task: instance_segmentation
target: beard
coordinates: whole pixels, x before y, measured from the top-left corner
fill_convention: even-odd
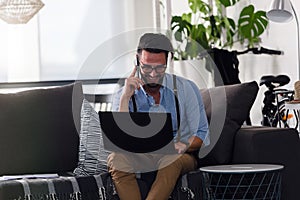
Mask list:
[[[157,75],[156,77],[153,78],[157,78],[160,79],[156,82],[153,82],[149,81],[149,77],[150,79],[151,77],[150,75],[146,75],[142,74],[141,77],[147,87],[155,89],[153,88],[157,88],[161,86],[163,81],[164,75],[165,74],[161,75]]]

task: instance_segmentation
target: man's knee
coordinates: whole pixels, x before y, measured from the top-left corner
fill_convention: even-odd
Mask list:
[[[107,162],[107,163],[109,170],[109,171],[114,170],[122,171],[125,172],[129,172],[131,173],[133,168],[132,167],[132,163],[131,163],[129,158],[125,155],[121,153],[112,152],[108,157]]]
[[[183,154],[175,160],[172,164],[174,166],[181,171],[181,174],[186,173],[190,171],[195,170],[197,166],[197,163],[195,158],[189,154]]]
[[[168,155],[164,157],[161,159],[159,164],[160,168],[163,168],[171,165],[179,169],[183,169],[183,171],[195,169],[197,165],[197,163],[194,157],[188,154],[183,154],[179,155]]]

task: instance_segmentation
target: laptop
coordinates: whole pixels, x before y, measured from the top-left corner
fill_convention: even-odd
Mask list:
[[[174,147],[173,137],[173,131],[171,115],[170,113],[166,113],[130,112],[101,112],[100,110],[99,114],[100,124],[102,131],[104,147],[107,150],[116,152],[137,153],[171,154],[175,154],[177,152]]]

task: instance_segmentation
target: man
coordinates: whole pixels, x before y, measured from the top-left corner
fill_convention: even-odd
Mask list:
[[[206,145],[209,143],[208,136],[208,123],[199,90],[194,83],[181,77],[174,77],[170,74],[166,73],[167,63],[173,56],[173,48],[171,42],[164,34],[145,33],[140,39],[137,51],[137,64],[130,75],[126,80],[124,86],[115,96],[113,104],[113,110],[132,112],[136,108],[138,112],[171,112],[173,127],[175,131],[179,126],[179,131],[174,137],[174,145],[178,154],[173,155],[163,154],[141,154],[127,155],[119,153],[113,153],[108,156],[108,166],[118,194],[121,200],[140,200],[141,196],[137,182],[135,172],[144,172],[147,170],[157,170],[157,175],[146,199],[151,200],[168,199],[175,186],[177,180],[180,175],[196,169],[198,151],[203,143]],[[174,82],[176,82],[175,86],[178,92],[178,98],[174,96]],[[176,99],[178,99],[178,104],[176,106]],[[177,137],[180,132],[180,139]],[[179,122],[176,120],[180,118]]]

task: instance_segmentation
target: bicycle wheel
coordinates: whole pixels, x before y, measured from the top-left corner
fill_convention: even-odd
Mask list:
[[[277,111],[277,106],[276,106],[273,104],[266,104],[262,109],[262,119],[261,124],[264,126],[269,126],[269,127],[273,126],[273,123],[275,123],[277,124],[278,120],[275,122],[274,121],[274,117]]]

